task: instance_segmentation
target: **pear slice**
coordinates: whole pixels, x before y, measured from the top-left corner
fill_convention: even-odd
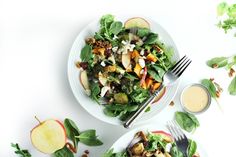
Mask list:
[[[128,19],[125,23],[124,25],[126,29],[137,27],[140,28],[146,28],[150,29],[150,24],[144,19],[140,17],[133,17],[135,18]]]

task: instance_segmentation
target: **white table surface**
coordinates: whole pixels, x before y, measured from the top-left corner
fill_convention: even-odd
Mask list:
[[[82,131],[91,128],[96,129],[98,134],[104,145],[99,147],[89,147],[79,144],[79,155],[86,149],[89,149],[91,157],[98,157],[107,149],[123,134],[128,131],[118,126],[113,126],[100,121],[89,115],[76,101],[70,89],[67,77],[67,60],[70,49],[74,40],[82,28],[95,18],[107,13],[111,13],[117,15],[146,16],[152,18],[162,25],[172,36],[182,56],[186,54],[193,59],[193,63],[184,76],[179,90],[174,100],[176,105],[173,107],[168,106],[157,118],[147,123],[157,124],[163,123],[173,118],[173,114],[179,107],[179,95],[182,88],[190,83],[199,82],[200,79],[214,77],[216,81],[221,83],[225,90],[220,100],[224,113],[221,112],[214,101],[207,112],[198,116],[201,125],[192,136],[199,141],[208,153],[209,157],[216,156],[232,156],[236,138],[235,134],[236,130],[235,126],[236,96],[230,96],[227,92],[227,86],[230,81],[225,70],[212,70],[205,65],[205,61],[210,58],[217,56],[229,56],[236,53],[235,38],[230,34],[225,35],[223,31],[218,29],[215,25],[217,23],[216,12],[216,5],[221,1],[215,0],[184,0],[175,1],[167,0],[163,1],[153,0],[143,1],[131,0],[127,1],[123,0],[116,1],[102,0],[87,1],[71,0],[42,0],[38,1],[32,0],[0,0],[0,103],[1,107],[0,112],[0,157],[14,157],[13,149],[9,146],[11,142],[18,142],[23,148],[28,148],[34,157],[42,157],[47,156],[35,150],[31,144],[30,139],[30,131],[37,123],[34,118],[35,114],[41,119],[55,118],[61,120],[68,117],[74,120]]]

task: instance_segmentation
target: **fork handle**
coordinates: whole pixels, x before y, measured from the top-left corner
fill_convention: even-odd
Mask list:
[[[154,101],[155,98],[160,92],[163,88],[164,87],[162,83],[161,86],[155,91],[153,95],[150,96],[152,97],[150,97],[142,104],[141,105],[139,109],[130,117],[129,117],[123,125],[126,128],[130,128],[130,125],[131,127],[133,123],[142,115],[149,105],[150,104]]]

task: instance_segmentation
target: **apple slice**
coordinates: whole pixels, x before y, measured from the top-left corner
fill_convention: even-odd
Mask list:
[[[161,135],[165,141],[169,143],[173,142],[173,138],[172,138],[171,134],[167,133],[163,131],[153,131],[152,133],[159,135]]]
[[[81,71],[80,76],[80,81],[82,85],[85,90],[89,90],[90,88],[89,87],[89,83],[87,75],[87,71],[86,70],[82,70],[84,71]]]
[[[34,128],[32,129],[31,134],[31,141],[35,148],[41,152],[48,154],[51,154],[60,149],[64,147],[66,143],[66,132],[64,126],[59,121],[51,119],[47,120],[42,122]]]
[[[144,19],[140,17],[133,17],[135,18],[128,19],[125,23],[124,25],[126,29],[137,27],[140,28],[146,28],[150,29],[150,26],[148,22]]]
[[[104,75],[100,72],[99,71],[98,76],[99,81],[103,87],[104,86],[106,85],[108,80],[106,76],[105,78]]]
[[[125,54],[122,54],[122,64],[125,69],[129,71],[131,70],[131,54],[133,53],[129,52]]]

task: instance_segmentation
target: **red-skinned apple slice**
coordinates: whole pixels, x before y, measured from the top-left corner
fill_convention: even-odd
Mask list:
[[[161,135],[166,142],[173,142],[173,138],[172,138],[171,134],[167,133],[163,131],[153,131],[152,133],[159,135]]]
[[[84,71],[81,71],[80,76],[80,81],[82,85],[85,90],[89,90],[89,83],[87,74],[86,70],[82,70]]]
[[[66,143],[66,133],[65,129],[63,125],[60,121],[52,119],[51,119],[40,122],[39,120],[39,125],[32,129],[31,134],[31,139],[32,143],[36,149],[43,153],[50,154],[51,154],[60,149],[64,147]]]
[[[128,70],[132,67],[130,67],[131,61],[131,52],[126,53],[128,54],[122,54],[122,64],[126,70]]]

